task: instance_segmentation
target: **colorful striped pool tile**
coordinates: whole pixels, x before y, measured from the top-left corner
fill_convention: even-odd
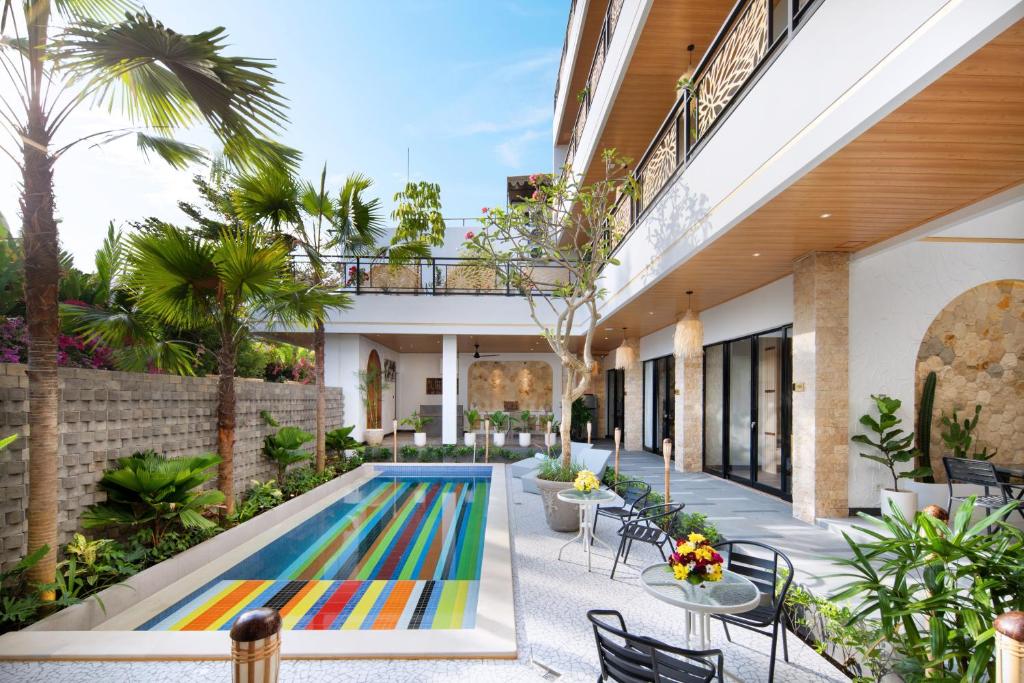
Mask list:
[[[314,630],[466,629],[475,626],[490,484],[490,468],[425,468],[379,468],[377,476],[235,565],[220,576],[144,623],[139,630],[216,630],[229,628],[235,617],[247,609],[266,606],[280,610],[285,629]]]

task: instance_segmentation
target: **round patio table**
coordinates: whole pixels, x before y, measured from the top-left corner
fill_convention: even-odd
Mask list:
[[[732,614],[746,612],[757,606],[761,599],[761,594],[755,585],[745,577],[725,569],[721,581],[696,585],[674,579],[669,563],[658,563],[646,567],[640,574],[641,584],[647,592],[660,600],[684,609],[684,639],[688,648],[692,632],[697,641],[697,649],[706,650],[710,648],[710,619],[712,614]]]
[[[600,504],[611,502],[619,497],[608,489],[599,489],[586,493],[577,490],[572,487],[558,492],[557,496],[559,500],[577,505],[579,507],[580,527],[579,533],[560,548],[557,559],[561,560],[562,551],[577,540],[581,541],[587,556],[587,562],[588,572],[591,571],[591,553],[592,547],[595,542],[605,546],[609,551],[616,552],[613,548],[593,534],[593,528],[596,517],[596,507]]]

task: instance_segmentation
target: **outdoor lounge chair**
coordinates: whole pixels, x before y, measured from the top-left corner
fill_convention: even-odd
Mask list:
[[[666,543],[671,550],[672,540],[670,536],[663,528],[686,506],[682,503],[660,503],[645,507],[632,519],[626,521],[621,530],[620,541],[610,578],[614,578],[615,572],[619,561],[626,563],[634,541],[644,543],[658,548],[663,560],[668,559],[665,550]]]
[[[998,474],[992,462],[979,460],[945,456],[943,460],[949,488],[948,510],[951,517],[954,513],[953,503],[966,501],[970,495],[954,495],[954,483],[971,484],[983,487],[984,495],[975,497],[974,506],[984,508],[987,514],[1018,499],[1010,493],[1021,490],[1024,486],[1000,481]],[[1024,507],[1018,507],[1017,512],[1024,518]],[[991,493],[989,489],[995,489],[995,493]]]
[[[586,615],[593,625],[601,671],[598,681],[613,681],[627,683],[706,683],[715,680],[722,681],[724,659],[721,650],[694,651],[669,645],[654,639],[629,633],[620,612],[612,610],[589,610]]]
[[[784,661],[789,661],[785,626],[781,621],[782,608],[793,578],[793,565],[786,555],[769,545],[757,541],[735,540],[720,543],[714,547],[725,559],[725,568],[750,580],[758,589],[762,596],[761,603],[750,611],[729,615],[712,614],[712,618],[722,621],[727,639],[731,642],[728,625],[734,625],[770,637],[772,642],[771,647],[768,682],[772,682],[774,678],[778,633],[782,631]],[[780,580],[780,569],[786,572],[784,580]]]

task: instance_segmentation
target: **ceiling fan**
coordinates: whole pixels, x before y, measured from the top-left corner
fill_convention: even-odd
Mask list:
[[[501,354],[480,354],[479,349],[479,343],[475,344],[474,343],[475,351],[472,358],[477,359],[489,357],[495,357]]]

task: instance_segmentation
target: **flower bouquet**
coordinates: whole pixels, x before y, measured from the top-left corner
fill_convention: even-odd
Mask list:
[[[723,558],[711,545],[704,536],[698,533],[692,533],[685,539],[681,539],[676,542],[676,550],[669,559],[669,564],[674,577],[680,581],[684,580],[694,585],[698,585],[708,582],[716,582],[722,580]]]
[[[581,470],[577,476],[573,483],[573,487],[577,490],[583,493],[589,493],[596,490],[600,487],[600,482],[594,473],[588,470]]]

